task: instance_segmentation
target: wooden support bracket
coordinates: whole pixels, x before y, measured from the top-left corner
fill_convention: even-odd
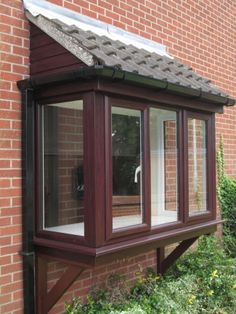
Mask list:
[[[157,248],[157,273],[158,273],[162,275],[168,270],[170,266],[172,266],[181,255],[199,238],[197,237],[196,237],[182,241],[166,258],[165,255],[165,247]]]
[[[52,290],[48,291],[47,282],[48,259],[45,257],[37,254],[36,261],[36,290],[37,312],[39,314],[47,314],[52,307],[53,307],[63,294],[77,278],[83,271],[85,269],[78,266],[73,265],[69,265],[67,269],[62,276],[51,289]]]

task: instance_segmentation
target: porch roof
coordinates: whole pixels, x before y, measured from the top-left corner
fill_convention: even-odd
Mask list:
[[[101,35],[95,32],[89,30],[85,30],[75,25],[69,25],[58,19],[47,17],[40,12],[30,12],[26,7],[26,15],[29,20],[88,66],[92,68],[100,67],[113,69],[117,77],[121,78],[128,74],[131,81],[154,88],[159,88],[167,90],[174,93],[198,97],[211,102],[219,103],[225,105],[232,105],[236,102],[229,97],[217,87],[212,84],[210,80],[199,75],[189,67],[165,54],[161,55],[148,49],[138,48],[134,45],[125,43],[119,40],[113,40],[111,36]]]

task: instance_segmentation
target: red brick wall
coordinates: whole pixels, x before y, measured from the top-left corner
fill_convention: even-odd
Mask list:
[[[185,0],[181,1],[169,0],[62,0],[51,0],[51,2],[67,7],[86,15],[91,16],[154,40],[167,46],[170,53],[175,57],[192,66],[194,70],[210,79],[233,97],[236,97],[235,54],[236,50],[235,33],[235,0]],[[21,168],[20,163],[21,153],[20,149],[21,127],[21,108],[20,95],[16,87],[16,81],[26,77],[29,71],[28,62],[29,47],[28,32],[28,25],[23,15],[21,0],[0,0],[0,7],[0,148],[0,277],[0,313],[23,313],[22,306],[22,271],[21,258],[18,253],[21,248]],[[225,115],[217,115],[217,138],[223,134],[225,141],[226,165],[227,173],[236,176],[236,116],[234,108],[225,109]],[[114,263],[86,273],[82,280],[76,282],[66,295],[71,298],[73,286],[78,293],[85,293],[87,288],[99,273],[100,278],[115,269],[117,271],[122,270],[128,273],[136,263],[136,259],[140,260],[140,264],[149,264],[149,253],[123,263],[119,262],[119,267]],[[51,312],[60,313],[59,308]],[[61,311],[63,305],[59,305]]]
[[[22,285],[22,261],[19,252],[21,249],[21,146],[21,106],[20,95],[15,82],[25,77],[29,71],[28,60],[29,51],[28,28],[28,24],[25,19],[22,10],[22,4],[20,0],[13,1],[1,0],[0,3],[0,313],[22,313],[23,302]]]

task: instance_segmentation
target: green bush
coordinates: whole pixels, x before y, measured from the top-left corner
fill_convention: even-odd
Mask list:
[[[197,314],[201,313],[214,314],[229,314],[236,313],[236,268],[235,259],[228,256],[220,246],[215,238],[206,236],[201,239],[197,250],[186,254],[178,260],[175,266],[172,267],[164,277],[156,276],[154,272],[149,270],[144,274],[141,274],[135,285],[130,290],[130,294],[120,292],[118,298],[111,297],[112,292],[110,288],[95,293],[88,296],[88,301],[86,305],[82,305],[77,298],[72,304],[67,305],[66,314],[153,314]],[[123,292],[124,289],[123,282],[121,286],[119,276],[117,277],[118,285]],[[115,278],[112,278],[112,285],[115,285]]]
[[[225,175],[224,170],[224,146],[222,138],[221,140],[219,150],[217,154],[218,178],[218,185],[217,190],[218,198],[221,210],[222,218],[224,219],[223,230],[223,240],[226,252],[233,257],[236,257],[236,180],[229,177]]]

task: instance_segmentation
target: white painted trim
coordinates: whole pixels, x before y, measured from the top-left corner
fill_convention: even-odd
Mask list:
[[[44,0],[23,0],[23,4],[26,11],[29,11],[32,16],[36,17],[40,15],[44,16],[50,20],[57,19],[68,25],[74,25],[83,30],[87,31],[89,30],[100,36],[104,35],[113,40],[118,40],[128,45],[132,45],[140,49],[144,49],[150,52],[154,52],[162,56],[166,56],[172,58],[166,51],[166,46],[129,32],[114,26],[80,14],[71,10],[65,8],[48,2]]]

